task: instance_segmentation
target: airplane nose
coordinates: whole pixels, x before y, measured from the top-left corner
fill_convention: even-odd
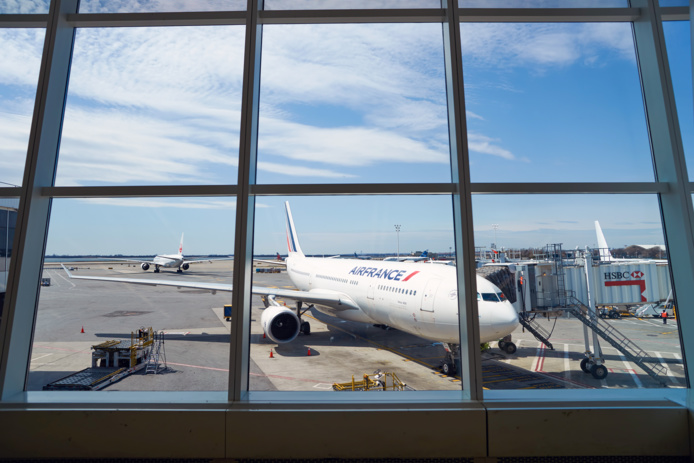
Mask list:
[[[496,319],[500,331],[502,331],[506,333],[510,333],[515,330],[519,323],[518,315],[513,305],[509,302],[503,302],[503,310],[498,311]]]

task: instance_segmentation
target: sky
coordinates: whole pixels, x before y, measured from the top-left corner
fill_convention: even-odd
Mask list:
[[[376,25],[276,25],[264,27],[259,121],[258,184],[451,182],[441,25],[432,24]],[[462,42],[471,180],[475,182],[622,182],[654,180],[630,25],[626,24],[462,24]],[[56,185],[141,185],[236,184],[237,177],[244,28],[240,26],[81,29],[77,31],[56,180]],[[255,250],[256,254],[285,253],[283,202],[290,200],[304,251],[311,254],[389,253],[418,251],[447,252],[453,247],[450,197],[445,196],[257,198]],[[103,200],[58,199],[53,204],[47,254],[149,254],[174,252],[185,232],[184,254],[232,254],[236,200],[223,198],[151,198]],[[475,195],[472,203],[476,246],[539,247],[558,242],[569,248],[595,245],[594,221],[599,219],[610,246],[663,243],[655,196],[597,195]],[[21,184],[43,35],[40,30],[0,29],[0,183]],[[681,125],[692,128],[691,59],[688,23],[667,23],[665,29]],[[690,165],[694,130],[681,130]],[[105,2],[83,2],[83,11],[99,11]],[[128,12],[137,2],[118,2]]]

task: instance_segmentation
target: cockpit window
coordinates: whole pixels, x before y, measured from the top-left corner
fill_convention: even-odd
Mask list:
[[[503,292],[499,292],[498,294],[497,292],[497,295],[502,302],[506,300],[506,298]]]
[[[500,302],[499,296],[497,294],[493,293],[482,293],[482,298],[484,301],[495,302]]]

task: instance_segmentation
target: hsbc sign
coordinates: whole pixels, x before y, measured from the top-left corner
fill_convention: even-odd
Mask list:
[[[604,280],[636,280],[644,278],[644,273],[639,270],[629,272],[608,272],[604,273]]]

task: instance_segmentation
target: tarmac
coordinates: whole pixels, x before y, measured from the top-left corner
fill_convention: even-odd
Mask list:
[[[130,339],[131,333],[142,327],[165,332],[166,369],[156,375],[137,372],[109,386],[104,390],[139,391],[225,391],[229,380],[230,325],[223,317],[223,305],[231,303],[231,293],[164,287],[69,279],[62,269],[46,265],[43,276],[51,279],[51,284],[41,290],[27,390],[41,390],[44,385],[90,366],[92,346],[111,339]],[[254,296],[252,302],[249,391],[322,391],[333,393],[332,383],[348,382],[379,370],[395,374],[410,388],[417,390],[461,390],[461,379],[444,375],[438,370],[445,355],[442,344],[396,330],[340,320],[312,309],[303,316],[311,325],[311,335],[300,334],[293,342],[279,345],[264,336],[259,322],[263,305],[260,297]],[[519,326],[512,336],[519,349],[513,354],[502,353],[495,345],[482,353],[482,367],[485,389],[629,388],[663,387],[605,342],[601,342],[608,374],[604,380],[598,380],[580,370],[579,364],[585,350],[583,326],[578,320],[560,317],[538,320],[552,335],[550,339],[555,349],[550,350]],[[676,320],[669,320],[667,325],[656,319],[631,317],[607,321],[648,353],[651,358],[666,366],[666,387],[686,387]],[[194,264],[182,274],[167,268],[156,274],[142,271],[136,263],[73,263],[74,274],[232,283],[232,261]],[[283,270],[279,273],[253,273],[253,284],[272,287],[294,288]]]

